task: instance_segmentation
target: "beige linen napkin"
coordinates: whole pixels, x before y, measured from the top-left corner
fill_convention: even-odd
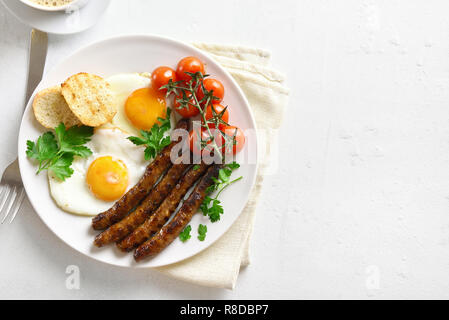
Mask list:
[[[288,99],[289,90],[284,86],[284,77],[276,71],[270,68],[270,53],[260,49],[237,46],[199,43],[193,43],[196,47],[208,54],[229,71],[240,86],[245,94],[250,104],[256,120],[258,130],[259,150],[259,167],[255,185],[252,191],[248,202],[241,215],[227,232],[210,247],[198,254],[184,261],[155,269],[173,278],[204,286],[234,289],[241,266],[242,268],[250,264],[249,245],[255,219],[256,209],[264,176],[270,163],[270,150],[274,142],[270,131],[276,130],[280,127]]]

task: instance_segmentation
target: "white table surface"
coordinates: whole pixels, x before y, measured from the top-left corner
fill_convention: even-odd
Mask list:
[[[139,0],[124,1],[114,0],[105,15],[94,28],[80,34],[69,36],[50,36],[47,70],[77,48],[112,35],[132,33],[154,33],[188,41],[206,41],[241,44],[269,49],[273,55],[273,65],[288,76],[291,98],[281,136],[278,172],[267,178],[260,205],[252,245],[253,264],[241,272],[235,291],[204,288],[178,282],[149,270],[129,270],[107,266],[84,257],[63,244],[43,224],[26,202],[13,224],[0,226],[0,298],[57,298],[170,299],[344,298],[372,299],[391,298],[449,298],[449,36],[448,1],[303,0],[264,1],[248,0],[155,1]],[[19,119],[18,110],[23,106],[29,29],[0,7],[0,90],[2,116],[10,119],[11,127],[1,138],[2,145],[15,144]],[[79,265],[81,277],[80,290],[68,290],[65,283],[67,265]]]

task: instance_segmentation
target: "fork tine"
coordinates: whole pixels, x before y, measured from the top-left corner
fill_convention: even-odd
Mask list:
[[[3,197],[7,189],[7,186],[4,186],[0,185],[0,191],[1,189],[0,194],[0,199],[3,199]],[[2,200],[1,202],[3,202]]]
[[[8,205],[5,213],[3,218],[1,222],[2,225],[6,219],[7,218],[12,207],[14,203],[15,197],[16,199],[17,193],[16,191],[17,187],[15,186],[13,186],[11,194],[11,197],[9,199]]]
[[[25,195],[25,191],[23,187],[19,188],[21,189],[15,203],[14,207],[12,208],[11,215],[10,213],[11,218],[9,222],[10,224],[14,220],[16,215],[20,208],[23,201]]]
[[[4,206],[5,205],[8,198],[10,192],[10,188],[9,185],[4,185],[2,192],[2,199],[0,205],[0,215],[2,211]]]

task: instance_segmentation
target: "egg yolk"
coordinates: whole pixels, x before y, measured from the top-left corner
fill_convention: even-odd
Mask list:
[[[142,88],[135,91],[129,96],[125,104],[125,112],[127,117],[134,127],[145,130],[149,130],[158,122],[157,117],[165,118],[166,114],[166,104],[164,94],[149,87],[147,88]]]
[[[124,163],[119,160],[114,160],[109,155],[104,157],[100,157],[93,161],[89,167],[86,177],[87,184],[91,192],[98,198],[105,201],[111,201],[119,199],[125,192],[128,186],[129,179],[128,175],[128,171]]]

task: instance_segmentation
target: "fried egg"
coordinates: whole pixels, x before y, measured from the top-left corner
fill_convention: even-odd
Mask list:
[[[71,166],[74,171],[73,175],[64,181],[59,181],[50,171],[48,175],[51,195],[59,207],[68,212],[81,215],[93,216],[108,209],[127,191],[136,184],[143,175],[146,167],[149,162],[144,160],[144,147],[135,145],[127,139],[128,134],[117,128],[101,128],[96,130],[91,140],[85,145],[92,150],[93,154],[87,159],[76,158]]]
[[[144,146],[137,146],[128,140],[128,136],[140,136],[140,130],[150,130],[158,121],[158,117],[165,118],[167,113],[167,105],[164,94],[155,91],[151,87],[151,80],[148,75],[133,73],[115,74],[105,79],[110,85],[111,89],[115,94],[118,110],[111,122],[97,128],[91,140],[85,145],[94,152],[89,158],[83,159],[76,157],[71,167],[74,171],[71,177],[61,182],[50,171],[48,175],[51,195],[59,207],[68,212],[81,215],[92,216],[109,209],[117,200],[139,181],[149,162],[144,160]],[[175,120],[173,112],[171,119],[173,128]]]
[[[150,78],[137,73],[125,73],[111,76],[105,80],[111,85],[111,89],[115,92],[118,109],[117,113],[110,123],[105,127],[117,127],[131,135],[140,136],[140,130],[149,130],[158,122],[157,117],[166,118],[167,106],[164,95],[160,92],[158,92],[151,88],[151,82]]]

